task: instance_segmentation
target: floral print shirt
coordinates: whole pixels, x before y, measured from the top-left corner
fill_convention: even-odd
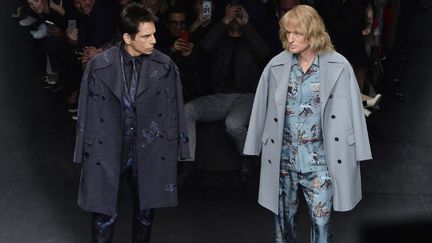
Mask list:
[[[327,170],[321,124],[320,112],[321,108],[320,97],[319,93],[320,87],[319,67],[318,56],[315,57],[313,62],[308,70],[304,73],[296,56],[294,54],[289,78],[285,113],[281,157],[281,172],[294,171],[303,173]]]

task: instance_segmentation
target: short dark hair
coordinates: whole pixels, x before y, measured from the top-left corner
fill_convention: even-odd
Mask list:
[[[164,19],[165,23],[167,23],[169,22],[169,18],[171,14],[180,13],[181,13],[185,14],[186,18],[186,20],[188,23],[189,25],[189,19],[190,11],[188,11],[187,7],[183,5],[179,4],[176,4],[171,6],[165,11],[164,15]]]
[[[137,3],[130,3],[124,7],[120,15],[119,24],[119,31],[121,35],[126,33],[130,35],[132,39],[134,39],[139,30],[140,23],[146,23],[150,22],[155,23],[157,19],[150,9],[141,4]]]

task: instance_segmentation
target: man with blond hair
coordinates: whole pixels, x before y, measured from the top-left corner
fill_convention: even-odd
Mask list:
[[[284,15],[280,21],[280,38],[285,50],[273,58],[263,71],[255,97],[243,154],[257,155],[262,151],[259,203],[276,214],[276,242],[281,243],[296,242],[295,219],[299,204],[298,191],[302,187],[312,223],[311,238],[310,242],[319,243],[332,242],[330,227],[330,216],[332,208],[336,211],[347,211],[353,209],[361,198],[360,167],[358,161],[372,159],[365,119],[362,113],[361,97],[352,67],[346,59],[335,51],[320,16],[312,7],[305,5],[298,5]]]

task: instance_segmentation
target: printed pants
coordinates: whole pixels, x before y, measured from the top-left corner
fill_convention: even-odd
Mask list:
[[[332,240],[330,229],[330,217],[332,206],[333,189],[331,179],[328,171],[324,171],[305,173],[301,173],[292,171],[288,171],[280,175],[279,204],[279,215],[276,215],[275,225],[276,227],[276,243],[292,243],[296,242],[296,234],[295,219],[297,214],[299,203],[299,197],[298,188],[302,187],[304,196],[307,203],[309,214],[312,222],[312,226],[310,238],[310,243],[330,243]]]

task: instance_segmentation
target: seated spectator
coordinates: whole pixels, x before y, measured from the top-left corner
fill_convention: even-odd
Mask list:
[[[58,83],[60,73],[64,79],[65,57],[64,53],[68,46],[64,37],[65,23],[65,9],[61,0],[56,3],[51,0],[28,0],[27,2],[30,8],[37,16],[39,22],[37,30],[30,31],[34,39],[42,39],[47,52],[47,57],[46,74],[41,79],[42,83],[46,89],[52,89],[52,91],[59,91],[59,89],[53,89]]]
[[[85,67],[86,63],[96,55],[115,44],[116,38],[116,31],[117,21],[120,9],[114,2],[110,1],[82,0],[73,0],[73,3],[78,13],[76,17],[77,21],[77,25],[76,28],[71,28],[67,30],[67,36],[69,39],[70,43],[74,45],[76,49],[76,57],[81,62],[81,66]],[[79,79],[73,81],[73,84],[71,88],[73,91],[68,99],[68,103],[72,106],[76,106],[78,98],[78,93],[80,81]],[[78,68],[74,68],[79,72],[76,76],[80,77],[82,74],[82,69]],[[76,121],[77,116],[75,112],[72,117]]]
[[[183,89],[183,95],[185,102],[197,97],[200,92],[198,80],[198,72],[197,67],[198,63],[194,49],[194,43],[190,42],[188,27],[188,17],[186,9],[181,5],[174,5],[166,10],[164,24],[167,34],[164,41],[166,46],[161,46],[161,50],[171,57],[178,67],[180,72]]]
[[[186,124],[189,138],[190,154],[191,161],[195,161],[196,133],[196,122],[200,122],[225,121],[226,132],[233,139],[237,149],[241,156],[247,131],[247,127],[253,102],[255,89],[261,73],[263,65],[263,61],[267,59],[270,52],[269,48],[262,39],[260,35],[248,24],[249,15],[241,5],[235,5],[228,4],[225,9],[225,14],[222,20],[216,24],[201,42],[200,48],[211,57],[211,73],[210,80],[213,94],[201,97],[188,102],[185,107]],[[250,174],[249,163],[244,155],[242,158],[242,166],[241,174],[244,179]]]

